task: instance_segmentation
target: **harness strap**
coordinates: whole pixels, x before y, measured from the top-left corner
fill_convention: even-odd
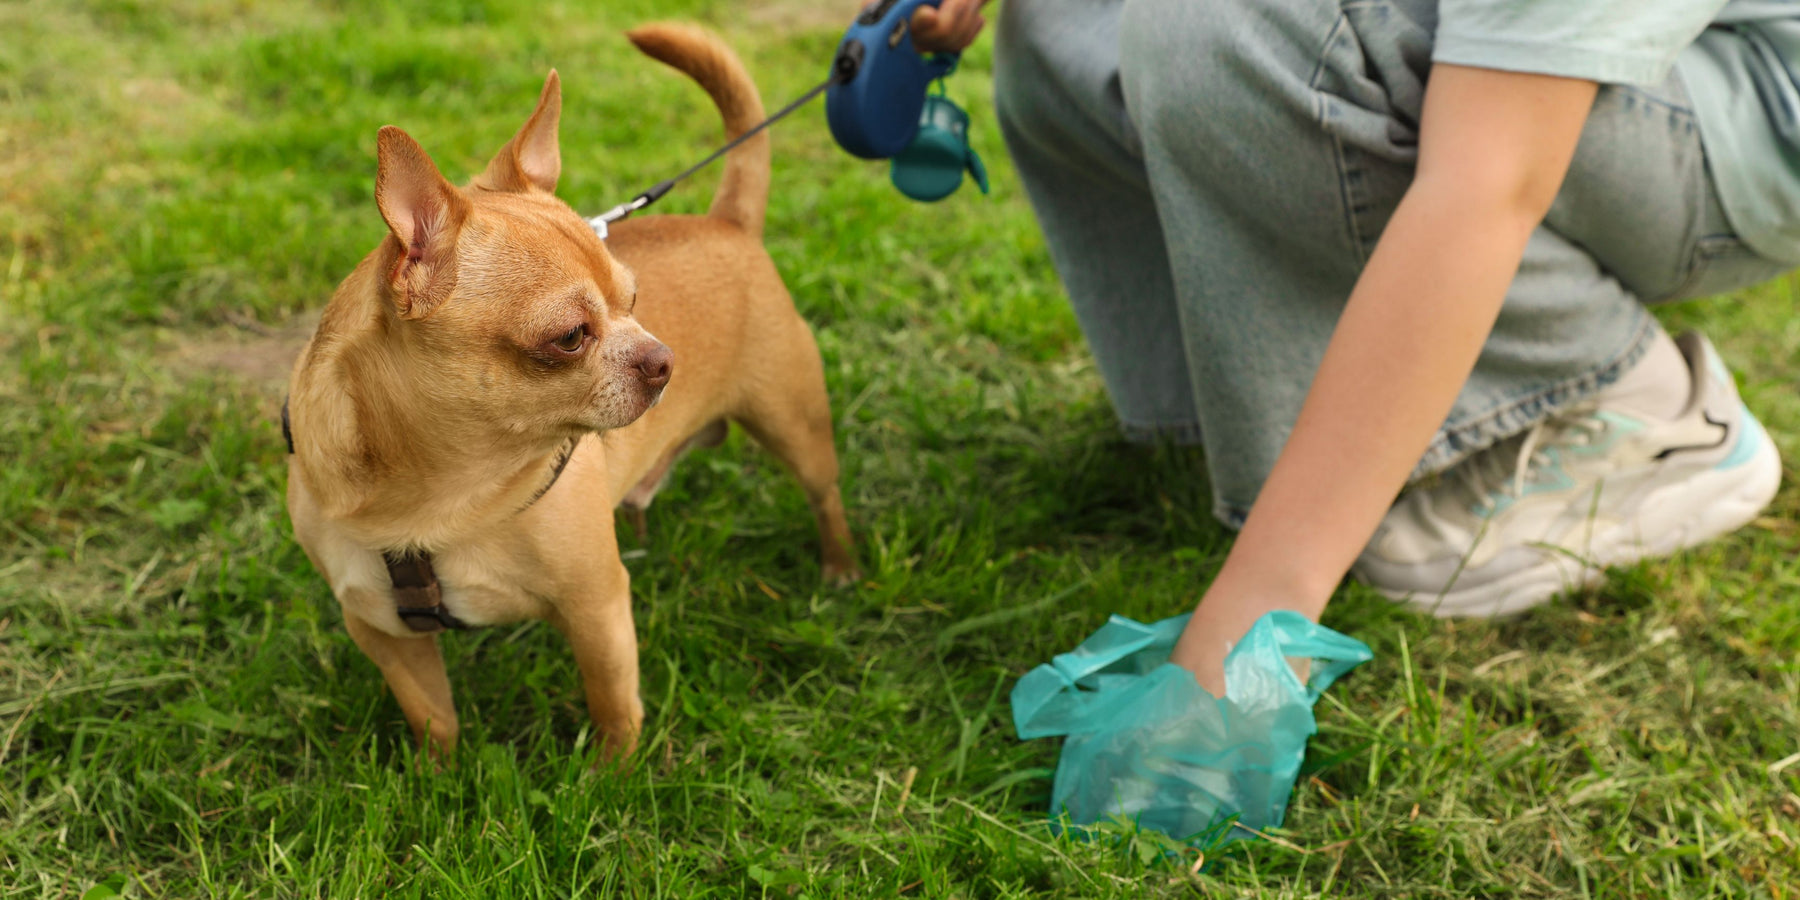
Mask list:
[[[434,633],[448,629],[467,630],[470,626],[454,616],[442,602],[442,589],[435,572],[431,553],[419,550],[390,550],[383,553],[396,603],[396,612],[410,630],[422,633]],[[534,504],[552,489],[566,469],[580,440],[578,435],[571,438],[559,452],[549,479],[517,512],[522,512]],[[295,453],[289,410],[289,398],[284,398],[281,413],[281,431],[289,456]]]
[[[433,566],[431,553],[424,551],[387,551],[383,555],[392,585],[399,617],[413,632],[432,633],[448,629],[465,630],[468,626],[452,614],[442,603],[442,591]]]

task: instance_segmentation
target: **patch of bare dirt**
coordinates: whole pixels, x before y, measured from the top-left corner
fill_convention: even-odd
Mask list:
[[[272,326],[245,318],[224,327],[176,338],[165,355],[176,368],[192,372],[222,373],[246,384],[266,396],[278,399],[285,391],[293,362],[318,325],[318,313],[314,311]]]
[[[836,0],[761,0],[746,4],[745,16],[748,22],[754,25],[788,31],[819,29],[840,29],[845,28],[861,7],[861,3],[847,3]]]

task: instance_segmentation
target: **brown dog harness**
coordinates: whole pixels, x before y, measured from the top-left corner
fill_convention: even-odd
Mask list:
[[[421,633],[434,633],[448,629],[465,630],[470,626],[454,616],[443,603],[441,586],[434,569],[430,551],[403,548],[384,551],[382,555],[387,568],[396,604],[397,615],[410,630]],[[579,441],[576,435],[559,452],[550,478],[517,512],[522,512],[543,497],[556,483],[566,468]],[[287,399],[284,399],[281,415],[282,434],[289,454],[295,453]]]
[[[454,616],[442,602],[442,591],[433,566],[431,553],[423,551],[390,551],[383,552],[393,591],[398,617],[414,632],[431,633],[449,629],[463,630],[470,627]]]

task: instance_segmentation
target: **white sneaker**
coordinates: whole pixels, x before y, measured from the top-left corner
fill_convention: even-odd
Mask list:
[[[1692,332],[1677,341],[1693,384],[1686,407],[1671,421],[1608,408],[1603,394],[1594,404],[1565,411],[1459,464],[1433,482],[1403,492],[1352,570],[1388,597],[1441,617],[1505,615],[1539,605],[1567,589],[1599,582],[1605,567],[1668,554],[1730,532],[1751,521],[1773,499],[1782,473],[1776,447],[1740,400],[1732,379],[1709,342]]]

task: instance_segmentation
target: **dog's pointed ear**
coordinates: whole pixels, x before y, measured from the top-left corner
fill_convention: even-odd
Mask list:
[[[443,176],[421,146],[397,126],[385,126],[378,132],[378,170],[375,194],[378,207],[401,251],[387,278],[399,316],[411,319],[423,318],[452,294],[456,277],[455,243],[471,208],[468,199]]]
[[[498,153],[475,181],[476,186],[490,190],[505,192],[524,192],[534,187],[549,192],[554,192],[561,167],[558,133],[561,105],[560,78],[554,69],[549,73],[535,111],[518,132]]]

